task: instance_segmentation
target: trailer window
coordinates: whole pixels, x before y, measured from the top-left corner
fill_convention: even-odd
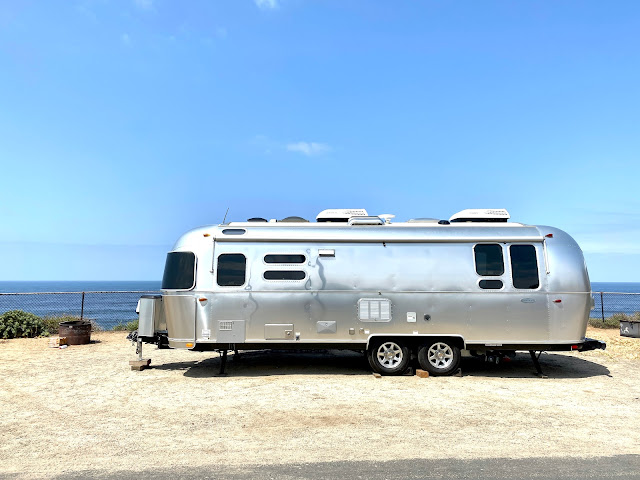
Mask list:
[[[269,254],[264,257],[265,263],[270,264],[301,264],[306,262],[306,256],[301,254]]]
[[[264,271],[264,280],[303,280],[306,276],[305,271],[285,270],[273,270],[269,271]]]
[[[195,273],[195,254],[191,252],[171,252],[167,254],[161,289],[189,290],[194,287]]]
[[[498,276],[504,274],[504,266],[502,248],[499,244],[479,244],[474,247],[475,262],[477,274],[483,276]]]
[[[479,283],[479,287],[483,289],[501,289],[503,286],[503,282],[500,280],[480,280]]]
[[[535,247],[532,245],[511,245],[510,251],[512,274],[514,287],[520,289],[537,289],[539,286],[539,282],[537,262]]]
[[[217,271],[217,282],[219,286],[240,286],[244,285],[246,276],[246,257],[242,254],[222,254],[218,256]]]

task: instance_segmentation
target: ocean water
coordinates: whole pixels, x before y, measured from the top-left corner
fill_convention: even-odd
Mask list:
[[[591,310],[590,316],[593,318],[606,318],[616,313],[623,313],[629,315],[640,311],[640,283],[620,282],[592,282],[592,290],[595,303],[595,308]]]
[[[0,282],[0,312],[11,310],[24,310],[40,316],[71,316],[94,320],[99,325],[106,329],[137,319],[136,306],[140,296],[146,293],[159,293],[161,281],[54,281],[10,282],[4,281]],[[10,293],[3,296],[1,293]]]
[[[108,329],[122,323],[137,319],[135,309],[141,294],[160,293],[161,281],[30,281],[14,282],[0,281],[0,312],[17,309],[24,310],[40,316],[60,316],[67,315],[95,320],[101,326]],[[606,282],[592,282],[592,289],[596,307],[591,312],[592,317],[610,316],[616,313],[630,314],[640,311],[640,283]]]

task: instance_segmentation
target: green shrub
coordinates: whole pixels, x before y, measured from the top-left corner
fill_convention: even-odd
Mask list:
[[[42,335],[49,335],[45,323],[43,319],[31,313],[20,310],[11,310],[0,315],[0,338],[7,339],[7,338],[34,337]]]
[[[636,312],[630,315],[622,313],[616,313],[610,316],[605,318],[604,321],[600,318],[589,318],[589,325],[596,328],[619,329],[621,321],[640,321],[640,312]]]
[[[121,323],[112,328],[115,331],[130,331],[137,330],[138,328],[138,319],[136,319],[125,323]]]
[[[46,316],[42,319],[45,322],[46,328],[50,335],[58,335],[59,329],[59,324],[63,322],[76,321],[80,321],[80,317],[67,314],[64,314],[60,316]],[[102,331],[105,329],[99,325],[92,319],[83,318],[83,321],[89,321],[91,324],[91,331],[94,332],[98,331]]]

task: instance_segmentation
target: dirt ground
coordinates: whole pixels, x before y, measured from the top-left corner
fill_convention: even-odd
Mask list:
[[[160,350],[146,345],[145,357],[151,357],[153,368],[140,372],[131,371],[127,361],[135,358],[134,348],[122,332],[94,333],[91,344],[63,349],[48,348],[49,339],[0,340],[0,477],[41,478],[88,470],[93,473],[134,472],[152,468],[261,465],[354,460],[459,459],[553,457],[593,457],[620,454],[640,454],[640,339],[619,338],[617,331],[590,329],[587,335],[608,342],[607,351],[542,354],[540,361],[549,379],[536,378],[529,354],[519,353],[514,361],[496,366],[471,358],[462,360],[463,377],[373,377],[363,356],[354,352],[246,352],[238,359],[230,358],[227,377],[216,376],[220,362],[216,354],[174,350]]]

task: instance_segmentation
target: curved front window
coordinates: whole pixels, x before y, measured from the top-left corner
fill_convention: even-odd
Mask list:
[[[170,252],[167,255],[161,289],[174,290],[188,290],[194,288],[195,278],[195,254],[191,252]]]

